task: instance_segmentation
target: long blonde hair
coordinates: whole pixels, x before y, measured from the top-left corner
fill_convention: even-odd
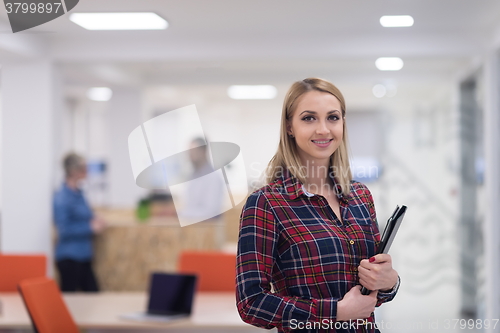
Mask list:
[[[301,81],[294,82],[288,91],[284,100],[282,112],[280,134],[280,140],[277,152],[270,161],[267,168],[266,177],[267,183],[271,183],[276,179],[287,169],[304,185],[307,178],[300,161],[295,140],[287,134],[287,121],[291,119],[296,107],[296,103],[300,96],[310,91],[318,91],[328,93],[336,97],[340,101],[343,121],[343,138],[340,145],[330,158],[330,165],[333,169],[334,175],[337,183],[341,186],[342,194],[347,195],[350,191],[350,182],[352,178],[348,155],[347,142],[347,131],[345,119],[346,110],[344,97],[337,87],[331,83],[323,79],[317,78],[308,78]]]

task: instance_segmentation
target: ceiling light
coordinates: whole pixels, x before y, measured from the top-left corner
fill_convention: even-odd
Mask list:
[[[386,96],[388,97],[392,97],[396,96],[397,92],[397,86],[393,84],[389,84],[385,86],[387,91]]]
[[[377,84],[372,88],[372,92],[375,97],[380,98],[384,97],[386,95],[387,91],[386,87],[384,85],[380,84]]]
[[[380,24],[384,27],[409,27],[413,26],[414,22],[414,20],[412,16],[408,15],[392,15],[390,16],[382,16],[380,19]]]
[[[277,94],[277,90],[275,86],[269,85],[233,85],[228,88],[227,92],[230,98],[235,99],[274,99]]]
[[[381,57],[376,60],[375,64],[378,69],[382,71],[396,71],[401,70],[404,64],[402,59],[397,57]]]
[[[160,30],[168,28],[168,22],[156,14],[151,12],[124,12],[122,13],[72,13],[69,18],[73,22],[88,30]]]
[[[111,99],[112,95],[112,91],[110,88],[106,87],[92,87],[94,88],[90,88],[87,92],[87,97],[92,100],[95,101],[107,101]]]

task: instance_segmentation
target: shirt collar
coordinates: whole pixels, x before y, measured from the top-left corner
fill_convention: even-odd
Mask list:
[[[81,193],[81,189],[80,188],[74,189],[70,188],[64,180],[63,185],[63,190],[68,193],[77,194]]]
[[[282,182],[285,190],[291,199],[295,199],[303,195],[307,197],[312,197],[316,195],[316,194],[311,193],[306,190],[304,185],[300,183],[300,181],[294,176],[291,173],[288,169],[285,169],[282,176]],[[335,177],[331,177],[331,173],[329,173],[333,183],[336,190],[336,194],[339,200],[347,201],[347,197],[342,194],[342,189],[340,185],[336,181]]]

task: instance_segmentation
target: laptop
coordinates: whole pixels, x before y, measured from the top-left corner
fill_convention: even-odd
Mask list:
[[[146,312],[133,313],[121,315],[120,318],[124,319],[140,321],[168,322],[174,320],[189,317],[191,313],[194,295],[195,294],[197,277],[195,275],[160,273],[153,273],[151,275],[148,306]]]

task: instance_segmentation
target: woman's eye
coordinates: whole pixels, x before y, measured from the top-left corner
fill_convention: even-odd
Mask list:
[[[335,115],[332,115],[328,116],[327,120],[334,121],[336,121],[340,119],[339,116]],[[308,121],[307,122],[315,120],[314,116],[305,116],[301,119],[304,121]]]

